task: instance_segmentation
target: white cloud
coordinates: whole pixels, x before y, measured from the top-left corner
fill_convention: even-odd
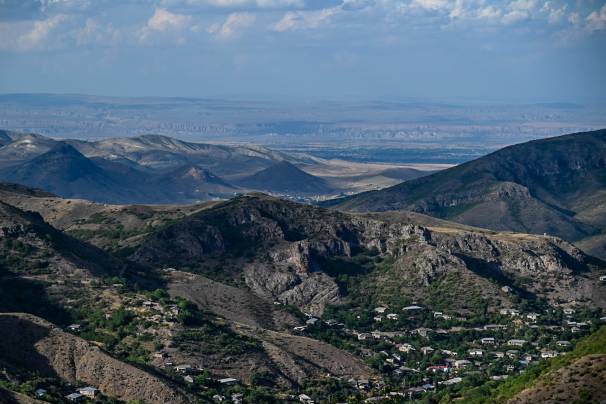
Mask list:
[[[237,8],[250,7],[271,9],[272,8],[303,7],[305,4],[304,0],[165,0],[161,3],[168,5],[193,6],[193,7],[208,6],[222,8]]]
[[[569,14],[568,18],[568,22],[572,24],[574,26],[579,26],[581,23],[581,17],[579,13],[577,12],[573,12]]]
[[[447,0],[413,0],[411,4],[413,6],[419,7],[421,8],[433,10],[437,10],[449,8],[449,1]]]
[[[567,8],[566,4],[560,7],[554,6],[553,1],[547,1],[540,10],[547,14],[548,21],[550,24],[554,24],[558,23],[562,20],[566,13]]]
[[[40,47],[47,43],[51,33],[58,28],[61,24],[67,20],[67,16],[62,14],[58,14],[47,19],[34,22],[32,29],[20,36],[17,40],[17,46],[22,49],[31,49]]]
[[[598,10],[594,11],[587,16],[586,20],[587,24],[587,28],[591,31],[606,29],[606,4]]]
[[[214,24],[207,30],[218,38],[223,39],[228,39],[236,37],[241,33],[241,31],[253,25],[256,19],[255,15],[247,12],[242,12],[238,13],[231,13],[223,24]]]
[[[121,34],[119,30],[115,29],[111,23],[107,25],[103,25],[91,18],[87,18],[85,25],[74,33],[74,37],[77,45],[84,45],[89,43],[106,44],[106,45],[118,43],[121,37]]]
[[[282,32],[296,30],[316,28],[329,21],[331,17],[342,11],[342,7],[338,6],[337,7],[327,8],[319,10],[309,11],[294,11],[288,12],[276,23],[272,27],[273,31]]]
[[[173,13],[163,8],[156,8],[153,15],[149,19],[144,27],[138,31],[138,36],[140,40],[145,41],[155,32],[163,33],[176,32],[182,31],[190,25],[192,21],[192,17],[187,15]]]
[[[477,14],[477,18],[490,20],[491,19],[497,19],[501,17],[502,13],[502,11],[498,8],[494,6],[488,6],[478,10]]]

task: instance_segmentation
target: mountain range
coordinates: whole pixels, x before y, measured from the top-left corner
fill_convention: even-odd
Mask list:
[[[59,141],[32,134],[24,134],[2,131],[0,139],[0,179],[33,187],[41,188],[64,197],[79,198],[111,203],[188,203],[220,198],[228,198],[238,193],[255,190],[277,193],[291,192],[297,195],[315,195],[332,193],[337,190],[321,179],[306,173],[285,158],[301,164],[301,159],[258,147],[222,146],[186,142],[166,137],[149,135],[136,138],[112,139],[93,142],[73,140]],[[266,182],[265,177],[273,179]]]
[[[508,147],[478,159],[417,179],[384,189],[326,202],[324,205],[351,211],[413,211],[469,225],[491,229],[554,235],[576,243],[594,255],[606,258],[606,129],[533,141]]]
[[[211,171],[212,156],[169,164],[171,154],[188,155],[184,147],[205,148],[162,138],[131,139],[95,156],[93,146],[53,140],[50,149],[28,134],[30,149],[12,133],[0,138],[11,155],[23,158],[3,167],[0,173],[38,186],[0,182],[0,324],[5,332],[0,342],[0,399],[31,403],[39,388],[44,388],[43,400],[61,402],[73,390],[89,384],[100,390],[98,399],[113,402],[183,403],[201,401],[286,402],[423,399],[437,401],[532,403],[559,396],[567,402],[584,396],[586,402],[599,400],[606,369],[604,342],[606,299],[606,263],[565,240],[569,234],[582,240],[599,238],[603,191],[605,130],[517,145],[454,168],[383,190],[328,202],[325,208],[255,192],[191,204],[110,204],[108,199],[144,201],[154,189],[157,200],[175,198],[202,200],[211,187],[224,195],[244,187],[247,180],[289,193],[299,180],[310,183],[299,191],[318,192],[326,183],[312,179],[292,162],[239,155],[239,162],[266,167],[247,175],[233,173],[229,182]],[[482,228],[472,220],[501,220],[503,227]],[[160,151],[135,152],[152,141]],[[87,200],[87,192],[104,203]]]
[[[92,141],[72,139],[54,139],[35,134],[0,130],[0,180],[43,188],[64,197],[81,198],[108,203],[145,203],[184,204],[216,199],[225,199],[251,191],[261,191],[307,201],[322,199],[366,189],[375,188],[377,184],[394,184],[404,180],[426,175],[429,171],[407,166],[353,163],[340,160],[325,160],[301,153],[289,154],[271,150],[260,146],[222,145],[188,142],[164,136],[146,135],[129,138],[115,138]]]

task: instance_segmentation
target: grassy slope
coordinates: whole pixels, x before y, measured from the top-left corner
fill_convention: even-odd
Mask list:
[[[590,355],[606,355],[606,326],[603,326],[595,332],[581,340],[577,345],[574,350],[568,353],[544,362],[541,362],[528,368],[525,372],[515,377],[510,378],[501,384],[494,382],[489,382],[479,387],[468,390],[463,392],[462,396],[464,403],[504,403],[513,399],[525,390],[531,389],[541,383],[551,384],[557,384],[559,380],[553,378],[558,376],[556,372],[566,367],[570,367],[578,361],[588,357]],[[564,384],[565,380],[560,382]]]

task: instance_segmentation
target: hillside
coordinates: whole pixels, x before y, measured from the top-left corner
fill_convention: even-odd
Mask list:
[[[59,198],[39,190],[7,184],[0,186],[2,241],[0,245],[3,272],[0,281],[0,311],[9,312],[10,327],[26,338],[5,337],[0,347],[0,363],[8,371],[0,376],[1,387],[32,397],[34,389],[43,386],[58,398],[68,393],[75,379],[94,385],[107,397],[136,399],[161,389],[167,403],[180,402],[181,393],[206,403],[216,394],[228,397],[241,391],[250,402],[296,402],[302,392],[317,400],[327,396],[341,402],[351,396],[360,400],[393,392],[405,395],[404,380],[412,386],[423,385],[423,377],[444,382],[453,373],[432,374],[431,365],[451,366],[451,372],[489,387],[489,376],[511,364],[515,373],[525,369],[519,360],[476,358],[471,369],[456,369],[446,360],[465,358],[481,337],[492,336],[498,341],[495,349],[508,351],[508,339],[521,338],[530,343],[523,350],[538,359],[542,349],[558,349],[554,342],[563,339],[573,341],[591,331],[606,307],[606,287],[598,278],[606,273],[606,266],[563,240],[554,237],[485,230],[411,212],[356,214],[337,212],[256,193],[224,201],[188,206],[105,205],[83,200]],[[427,356],[420,348],[429,346],[449,352]],[[221,385],[220,378],[236,378],[236,385]],[[78,327],[67,334],[58,328],[75,323]],[[176,370],[180,364],[193,366],[191,373]],[[437,394],[455,394],[450,387],[440,387]],[[415,351],[404,353],[401,344],[413,344]],[[419,312],[406,312],[411,304],[420,306]],[[141,387],[140,380],[149,380],[150,388]],[[539,321],[525,318],[534,312]],[[376,309],[390,310],[379,316]],[[115,383],[117,371],[122,382]]]
[[[340,268],[365,280],[358,292],[372,297],[377,304],[390,299],[406,290],[412,299],[429,302],[435,297],[431,294],[443,284],[453,288],[448,294],[441,296],[443,305],[468,310],[469,300],[457,299],[458,289],[478,291],[477,299],[512,304],[497,290],[504,285],[518,285],[520,294],[537,294],[553,304],[560,300],[581,302],[600,307],[606,303],[603,289],[595,286],[595,275],[591,268],[598,264],[571,245],[555,238],[512,234],[491,234],[481,230],[462,230],[420,226],[380,217],[369,218],[342,214],[259,195],[251,195],[237,198],[191,215],[151,235],[137,249],[130,258],[144,265],[186,267],[192,271],[208,275],[215,273],[216,262],[222,262],[221,270],[225,276],[245,285],[260,296],[295,305],[306,311],[321,314],[326,304],[339,302],[343,300],[342,285],[336,284]],[[358,254],[375,248],[392,263],[388,272],[377,271],[347,263]],[[517,280],[526,279],[524,288]]]
[[[29,314],[0,314],[0,325],[5,332],[0,340],[0,363],[12,369],[28,372],[36,372],[41,375],[58,377],[72,384],[84,382],[96,386],[107,395],[124,401],[139,400],[151,403],[185,403],[189,401],[183,391],[169,381],[125,363],[119,361],[109,356],[93,344],[62,331],[48,322]]]
[[[328,193],[332,190],[327,181],[309,174],[292,164],[286,161],[282,161],[271,166],[239,181],[239,185],[246,188],[270,192],[290,194],[304,194],[319,195]]]
[[[4,180],[38,188],[43,188],[48,191],[66,197],[95,199],[101,201],[110,201],[118,199],[128,199],[135,200],[137,195],[127,188],[128,181],[125,177],[115,176],[100,167],[84,156],[70,145],[63,143],[59,143],[55,147],[43,154],[23,163],[0,170],[0,177]]]
[[[604,231],[603,216],[595,210],[605,205],[606,173],[606,129],[539,140],[508,147],[476,160],[418,179],[412,180],[384,190],[368,192],[329,202],[325,205],[345,210],[368,211],[411,210],[462,223],[485,228],[525,232],[539,234],[545,233],[574,241],[594,236]],[[600,246],[592,247],[591,251],[599,252]]]

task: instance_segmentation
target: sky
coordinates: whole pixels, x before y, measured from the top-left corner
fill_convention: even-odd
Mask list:
[[[128,96],[258,97],[402,98],[483,101],[542,102],[606,102],[606,0],[543,1],[529,0],[119,0],[0,0],[0,93],[29,92],[71,93]]]

